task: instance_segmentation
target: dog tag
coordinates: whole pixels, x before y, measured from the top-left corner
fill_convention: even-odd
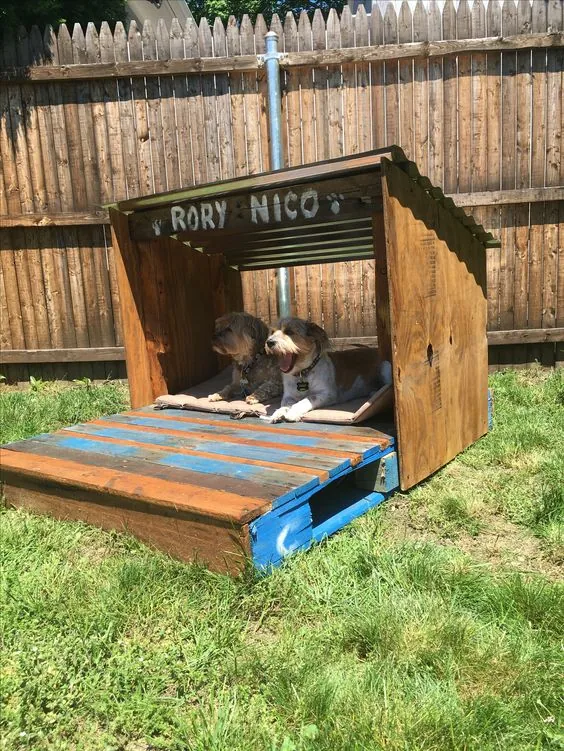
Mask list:
[[[309,390],[309,382],[304,380],[299,380],[297,383],[297,390],[300,392],[305,392]]]

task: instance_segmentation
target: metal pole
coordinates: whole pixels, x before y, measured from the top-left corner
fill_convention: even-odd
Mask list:
[[[268,114],[271,164],[273,171],[283,168],[282,133],[280,71],[278,45],[278,35],[273,31],[269,31],[265,36],[265,52],[264,59],[266,68],[268,99]],[[280,317],[288,317],[291,312],[289,273],[287,268],[278,268],[277,286],[278,312]]]

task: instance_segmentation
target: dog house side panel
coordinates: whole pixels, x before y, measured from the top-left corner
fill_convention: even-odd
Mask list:
[[[485,249],[460,222],[395,165],[385,162],[383,179],[384,214],[396,419],[398,438],[401,488],[407,489],[437,470],[487,431],[488,417],[487,391],[486,284],[486,262]]]
[[[176,392],[207,379],[219,371],[218,359],[211,349],[210,342],[215,319],[232,301],[240,299],[240,278],[232,275],[226,278],[222,270],[223,258],[211,259],[190,249],[175,239],[164,237],[148,242],[134,242],[129,235],[126,216],[112,211],[113,238],[118,250],[118,279],[122,311],[127,369],[133,408],[149,404],[159,395]]]

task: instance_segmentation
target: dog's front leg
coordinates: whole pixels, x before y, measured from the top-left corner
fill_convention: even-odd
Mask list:
[[[301,420],[305,414],[316,408],[316,405],[308,398],[304,398],[291,406],[284,415],[284,420],[291,422],[297,422]]]
[[[253,391],[250,395],[246,397],[245,401],[249,404],[265,403],[270,400],[279,396],[281,391],[279,384],[272,382],[265,382]]]
[[[230,383],[226,386],[219,392],[208,395],[208,400],[213,402],[216,401],[226,401],[230,400],[238,388],[237,384]]]
[[[286,396],[282,398],[281,406],[270,416],[261,416],[260,420],[261,419],[267,422],[272,423],[276,423],[280,422],[285,419],[285,417],[288,412],[295,403],[295,399],[290,396]]]

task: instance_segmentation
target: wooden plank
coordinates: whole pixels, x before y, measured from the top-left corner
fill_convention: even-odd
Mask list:
[[[429,139],[429,95],[428,74],[429,60],[417,58],[413,62],[414,67],[413,78],[413,119],[414,141],[414,158],[422,174],[429,175],[428,163]],[[413,15],[413,42],[425,41],[430,39],[428,27],[428,14],[422,0],[417,1]]]
[[[253,174],[246,178],[239,178],[232,180],[212,182],[191,188],[157,194],[137,199],[119,202],[117,208],[122,211],[146,211],[168,206],[176,202],[202,200],[218,197],[223,197],[252,190],[264,190],[288,187],[321,179],[348,176],[372,169],[377,170],[382,159],[389,158],[398,163],[404,163],[407,170],[409,164],[400,147],[392,146],[359,155],[346,156],[309,165],[259,174]]]
[[[413,59],[401,59],[399,63],[399,78],[400,138],[399,142],[409,159],[415,159],[414,128],[414,110],[413,97],[414,93],[413,76]],[[412,14],[407,0],[402,0],[398,16],[398,38],[400,43],[410,43],[412,39]]]
[[[39,228],[47,226],[79,226],[90,225],[109,224],[109,218],[106,210],[100,210],[91,212],[81,212],[77,211],[52,213],[46,212],[30,212],[23,214],[12,214],[8,216],[2,216],[0,219],[0,229],[9,228],[24,227]]]
[[[15,238],[15,247],[20,247],[25,259],[24,264],[27,268],[30,288],[30,299],[34,312],[34,338],[37,347],[49,347],[51,343],[47,316],[46,295],[43,274],[41,252],[39,248],[38,233],[32,229],[19,234],[19,240]],[[36,99],[36,88],[32,86],[22,86],[21,91],[26,137],[26,149],[28,157],[30,185],[34,211],[45,211],[47,206],[47,196],[43,171],[38,111]],[[33,58],[31,47],[31,40],[24,29],[20,28],[18,32],[17,54],[18,64],[28,65]],[[52,372],[49,367],[46,373],[47,377],[52,377]],[[4,223],[0,218],[0,227]]]
[[[284,73],[285,80],[283,102],[283,115],[287,122],[287,162],[289,166],[299,165],[304,162],[302,151],[302,114],[300,96],[300,77],[303,71],[299,69],[290,69]],[[306,267],[298,267],[291,272],[290,280],[293,309],[298,316],[307,319],[309,315],[308,306],[308,280]],[[287,12],[284,23],[284,51],[297,51],[299,47],[298,27],[292,12]]]
[[[233,145],[233,135],[230,117],[230,103],[229,80],[227,73],[222,74],[216,74],[215,79],[219,147],[220,165],[220,174],[224,180],[235,176]],[[214,56],[227,56],[226,35],[222,20],[216,17],[213,28]]]
[[[399,125],[399,71],[397,58],[393,58],[390,62],[386,62],[385,67],[386,97],[385,101],[386,113],[386,143],[401,143]],[[392,4],[388,2],[384,17],[384,46],[381,48],[385,50],[388,45],[394,45],[398,37],[398,25],[396,12]]]
[[[18,477],[11,478],[3,485],[6,498],[11,505],[60,519],[82,521],[105,529],[128,533],[180,560],[203,562],[212,570],[224,573],[238,574],[243,569],[250,552],[250,547],[246,525],[238,529],[230,525],[219,525],[202,518],[192,518],[181,512],[170,515],[160,513],[147,503],[137,508],[124,508],[117,506],[100,504],[98,496],[55,486],[48,491],[42,481],[22,480]]]
[[[12,86],[5,91],[0,99],[0,116],[2,124],[0,128],[0,155],[5,173],[4,182],[7,193],[5,199],[7,211],[30,211],[33,206],[33,198],[30,189],[30,175],[28,155],[25,140],[25,118],[20,87]],[[4,238],[0,238],[1,263],[3,271],[6,298],[13,340],[25,342],[26,338],[30,341],[34,340],[35,328],[32,318],[33,310],[26,283],[27,268],[22,267],[24,260],[18,251],[17,236],[7,234]],[[3,43],[1,53],[3,65],[16,62],[17,57],[15,33],[7,30],[3,34]],[[28,376],[27,368],[16,368],[13,377],[26,381]],[[12,315],[16,315],[16,320],[11,320]]]
[[[225,482],[210,474],[195,472],[185,468],[164,465],[157,462],[149,462],[142,458],[127,457],[118,449],[115,455],[110,452],[81,452],[58,445],[50,445],[43,440],[29,439],[8,445],[11,450],[42,456],[53,454],[55,459],[79,463],[91,467],[95,467],[138,475],[142,478],[146,477],[196,486],[213,492],[225,490]],[[280,499],[280,486],[263,483],[259,484],[244,479],[230,478],[228,491],[242,497],[262,498],[267,505]]]
[[[166,189],[173,189],[181,186],[180,175],[179,152],[177,138],[177,120],[173,87],[173,81],[171,76],[161,76],[159,80],[160,86],[160,109],[165,168],[166,174]],[[156,44],[157,56],[159,60],[170,60],[170,38],[168,29],[163,18],[159,18],[156,31]]]
[[[212,75],[204,75],[201,80],[204,122],[204,129],[203,136],[206,147],[207,180],[211,182],[221,179],[221,170],[218,133],[214,79]],[[211,31],[207,19],[202,18],[199,25],[198,42],[201,56],[211,56],[213,52]]]
[[[443,180],[442,187],[444,191],[449,193],[458,192],[457,157],[457,66],[455,57],[449,55],[443,62],[443,150]],[[456,10],[452,0],[446,0],[443,10],[443,34],[446,39],[454,40],[456,36]]]
[[[360,331],[362,327],[362,315],[363,283],[361,262],[344,262],[335,267],[335,325],[335,333],[345,335]],[[359,153],[359,121],[362,116],[357,98],[357,74],[355,65],[344,65],[341,70],[342,76],[342,91],[341,104],[342,116],[339,121],[341,124],[343,153]],[[355,26],[357,19],[353,19],[349,7],[345,6],[342,11],[340,27],[340,38],[335,40],[344,48],[355,47]],[[350,295],[350,289],[358,289],[358,294]]]
[[[262,61],[252,54],[226,58],[205,56],[193,59],[160,61],[155,59],[147,59],[142,62],[114,63],[74,65],[47,65],[22,69],[18,67],[0,71],[0,84],[11,83],[15,84],[46,81],[53,82],[90,79],[95,80],[124,77],[144,77],[148,79],[159,76],[181,74],[191,75],[255,71],[262,67]],[[386,45],[385,49],[370,47],[359,47],[348,50],[332,50],[290,53],[281,59],[281,67],[306,66],[327,66],[349,64],[361,61],[400,59],[415,57],[441,57],[467,53],[534,48],[551,48],[564,46],[563,34],[559,32],[544,34],[511,35],[502,37],[458,40],[452,39],[442,41]]]
[[[140,188],[138,164],[135,112],[131,79],[127,78],[122,78],[117,81],[117,90],[119,129],[121,137],[121,153],[123,161],[123,183],[119,190],[125,190],[125,197],[139,196]],[[114,29],[113,50],[116,62],[126,62],[129,58],[127,35],[123,25],[119,20]]]
[[[17,350],[7,347],[2,350],[0,358],[3,364],[59,363],[68,362],[120,361],[125,359],[125,351],[123,347],[112,347],[61,349],[27,349]]]
[[[227,461],[222,456],[215,456],[211,459],[195,453],[177,452],[173,448],[164,450],[154,449],[147,443],[143,444],[133,441],[88,434],[80,435],[67,431],[33,438],[34,447],[46,457],[59,458],[59,451],[64,450],[73,461],[80,462],[83,456],[104,456],[140,459],[146,462],[149,470],[154,464],[173,469],[181,469],[194,474],[196,482],[201,475],[212,475],[226,483],[232,480],[242,479],[252,483],[259,488],[262,485],[278,487],[280,496],[289,495],[293,497],[297,491],[303,492],[320,485],[318,477],[312,473],[307,475],[291,472],[289,467],[285,466],[281,469],[274,469],[264,465]],[[30,445],[26,443],[25,448]]]
[[[103,424],[109,421],[132,426],[145,426],[154,431],[164,431],[168,434],[183,437],[187,434],[206,440],[252,446],[260,446],[276,450],[293,447],[306,454],[338,458],[342,460],[350,459],[353,464],[370,457],[374,451],[390,445],[390,437],[372,430],[368,436],[358,436],[350,431],[350,426],[334,426],[331,432],[322,432],[317,425],[305,433],[301,429],[301,425],[297,428],[262,425],[260,422],[239,422],[226,419],[226,415],[219,415],[219,419],[212,419],[214,413],[190,413],[187,417],[184,410],[175,410],[175,415],[163,410],[143,411],[134,410],[125,414],[102,418]]]
[[[316,87],[313,68],[299,68],[301,118],[302,122],[312,123],[313,127],[302,128],[303,163],[313,163],[317,158],[317,136]],[[305,289],[302,294],[307,296],[306,308],[300,314],[298,306],[297,314],[312,320],[322,321],[322,282],[323,274],[321,266],[309,265],[303,269],[297,269],[295,277],[296,284],[302,279]],[[300,14],[298,26],[299,50],[313,50],[313,38],[312,27],[307,13],[304,9]]]
[[[268,87],[265,67],[261,66],[256,73],[257,102],[260,134],[259,143],[261,158],[261,170],[271,170],[270,150],[268,145],[269,137],[268,131],[267,106]],[[254,53],[262,56],[265,52],[265,36],[269,28],[262,14],[258,13],[255,20],[254,37]],[[270,30],[277,32],[279,40],[283,40],[283,28],[278,15],[274,13],[270,21]],[[283,153],[288,154],[286,131],[282,128],[282,139]],[[284,101],[284,76],[281,77],[282,97]],[[242,50],[246,49],[244,40],[242,42]]]
[[[564,49],[547,51],[547,127],[546,131],[545,184],[549,186],[561,185],[564,174],[562,170],[562,161],[563,151],[562,147],[564,99],[562,72],[564,68]],[[563,250],[559,246],[559,204],[550,202],[545,205],[545,239],[543,251],[543,308],[542,327],[555,327],[557,319],[559,260]],[[549,3],[547,10],[547,24],[549,28],[562,30],[562,4]],[[547,348],[542,351],[542,365],[554,365],[554,353]]]
[[[347,310],[346,305],[346,272],[342,264],[326,266],[323,276],[323,326],[329,335],[335,335],[339,329],[341,334],[349,333],[346,323]],[[342,74],[340,68],[329,68],[327,72],[327,121],[323,123],[323,127],[328,129],[327,138],[328,154],[329,158],[336,158],[343,154],[344,144],[343,125],[342,121],[343,113],[343,105],[341,93],[342,85]],[[329,12],[326,23],[326,48],[341,48],[341,32],[339,18],[334,7]]]
[[[30,453],[33,446],[44,452],[49,444],[32,441],[26,442],[24,446],[29,446],[30,451],[14,450],[7,448],[0,449],[2,460],[2,472],[46,483],[47,487],[54,483],[59,486],[97,493],[107,498],[122,499],[135,503],[148,503],[174,510],[179,510],[242,524],[269,505],[263,498],[246,497],[218,489],[210,493],[210,488],[193,484],[169,481],[148,475],[139,475],[99,466],[90,466],[79,461],[71,461]]]
[[[373,127],[372,140],[372,148],[382,148],[387,144],[386,123],[386,94],[385,65],[383,61],[377,61],[370,64],[371,86],[371,106]],[[370,39],[372,45],[382,45],[384,38],[384,21],[380,8],[378,4],[372,6],[371,18]]]
[[[444,125],[443,104],[444,100],[443,89],[443,58],[434,58],[429,61],[429,169],[428,174],[431,181],[435,184],[440,186],[444,185],[443,164],[443,129]],[[428,20],[428,28],[429,40],[438,40],[442,38],[441,12],[436,0],[432,0],[429,7]]]
[[[488,346],[494,346],[508,344],[523,343],[560,342],[564,336],[564,328],[558,328],[545,329],[541,328],[516,330],[510,331],[487,331]],[[358,337],[338,338],[332,340],[332,346],[338,348],[346,348],[350,346],[357,346],[378,347],[378,337]]]
[[[154,188],[151,158],[151,144],[145,88],[145,82],[143,78],[132,78],[132,93],[135,124],[135,146],[138,177],[138,186],[137,195],[147,195],[153,192]],[[143,60],[143,42],[141,34],[137,27],[136,21],[132,20],[129,25],[128,34],[128,41],[129,59],[134,60]]]
[[[516,57],[515,52],[507,52],[502,55],[502,95],[501,99],[502,121],[501,184],[502,189],[516,189],[516,164],[515,160],[516,144]],[[500,265],[500,329],[514,329],[514,282],[515,260],[515,208],[506,205],[501,211],[501,235],[502,243]],[[516,8],[513,1],[502,3],[502,31],[504,35],[515,33],[517,28]],[[500,364],[510,363],[513,359],[513,350],[508,348],[500,352]]]
[[[531,103],[531,51],[521,51],[517,53],[516,74],[517,115],[516,122],[516,188],[528,188],[531,183],[530,167],[531,151],[531,124],[532,118]],[[530,227],[529,216],[530,206],[518,204],[515,208],[515,263],[514,286],[514,327],[520,329],[528,326],[529,250],[529,235]],[[532,19],[531,5],[525,0],[519,0],[517,7],[517,26],[519,31],[524,32],[531,29]],[[526,364],[528,359],[525,345],[514,348],[514,364]]]
[[[501,184],[500,159],[501,147],[501,85],[501,53],[491,51],[487,56],[487,73],[486,100],[488,116],[487,129],[487,174],[486,183],[489,191],[498,191]],[[488,329],[499,329],[500,291],[500,275],[501,249],[491,248],[488,252]],[[487,4],[486,25],[488,35],[501,35],[501,8],[499,0],[493,0]],[[493,227],[494,236],[500,237],[500,210],[493,206],[486,209],[485,217],[489,227]],[[499,358],[498,351],[489,350],[491,368],[497,369]]]
[[[100,236],[94,225],[91,229],[79,233],[81,252],[84,257],[83,270],[90,346],[110,346],[115,344],[113,321],[111,317],[111,301],[106,263],[106,251],[101,249]],[[114,194],[111,148],[107,124],[108,115],[105,102],[111,93],[111,88],[103,86],[99,81],[92,81],[89,89],[90,107],[86,103],[87,92],[84,92],[84,111],[83,115],[88,131],[92,128],[98,177],[90,189],[90,199],[98,204],[111,201]],[[86,30],[84,53],[79,50],[74,51],[90,62],[100,62],[102,55],[100,40],[94,24],[89,23]],[[93,365],[93,373],[95,377],[103,377],[105,371],[103,366]],[[109,56],[107,33],[105,30],[104,41],[104,56]]]
[[[176,75],[173,80],[174,106],[176,117],[176,130],[178,145],[179,178],[181,186],[194,185],[194,168],[190,127],[190,108],[187,90],[187,77],[182,75]],[[173,18],[170,27],[170,59],[185,59],[183,31],[178,18]]]
[[[474,120],[472,109],[472,57],[466,53],[458,56],[458,73],[457,77],[458,89],[457,101],[458,125],[458,141],[457,145],[458,157],[458,181],[457,190],[461,192],[469,192],[472,187],[472,125]],[[466,39],[472,36],[471,15],[468,0],[460,0],[457,10],[456,23],[456,33],[458,39]]]
[[[530,142],[531,156],[531,185],[536,187],[545,185],[546,113],[546,97],[547,93],[546,78],[546,55],[544,51],[532,50],[532,80],[531,101],[532,117]],[[530,239],[529,256],[528,325],[537,328],[542,325],[542,266],[544,235],[544,216],[545,206],[534,203],[530,208]],[[547,25],[547,6],[543,3],[535,3],[532,9],[532,28],[533,32],[546,31]],[[541,361],[542,347],[528,346],[531,361]]]
[[[160,104],[160,87],[158,78],[151,77],[146,79],[146,93],[147,123],[151,149],[150,148],[153,180],[153,190],[158,193],[166,191],[167,183],[166,166],[167,162],[163,134],[162,116]],[[142,36],[143,59],[148,62],[157,60],[156,38],[155,31],[150,22],[146,20],[143,25]]]
[[[258,448],[253,446],[225,443],[212,437],[207,441],[198,437],[171,435],[155,431],[147,427],[108,422],[93,421],[86,424],[73,426],[64,430],[75,436],[91,437],[108,442],[115,440],[118,445],[130,445],[205,458],[282,470],[304,475],[318,477],[322,483],[329,478],[329,468],[334,473],[344,464],[349,465],[347,461],[332,457],[321,457],[305,456],[298,451],[288,448],[269,449],[262,446]]]
[[[396,418],[399,450],[401,488],[406,489],[428,476],[487,431],[487,407],[486,272],[485,252],[472,235],[439,205],[431,201],[420,187],[409,179],[401,169],[389,162],[384,165],[384,215],[389,286]],[[432,440],[421,441],[421,436],[432,436]]]

